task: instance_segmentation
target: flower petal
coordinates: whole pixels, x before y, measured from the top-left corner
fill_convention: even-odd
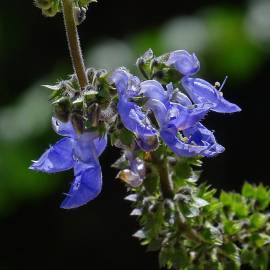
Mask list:
[[[202,155],[203,151],[204,151],[208,148],[208,144],[203,146],[186,143],[178,138],[177,135],[178,131],[177,130],[174,126],[171,127],[165,128],[160,131],[160,134],[165,143],[170,147],[173,152],[179,156],[187,157],[191,157],[195,156]]]
[[[156,135],[150,136],[146,136],[140,135],[142,136],[138,136],[138,138],[136,140],[137,145],[143,150],[147,152],[149,152],[153,151],[157,149],[159,145],[159,141],[157,136]]]
[[[184,135],[188,137],[189,141],[193,141],[194,142],[198,145],[203,145],[208,144],[209,146],[203,153],[202,155],[207,157],[211,157],[221,153],[224,152],[225,148],[221,145],[217,143],[214,134],[203,125],[199,122],[198,124],[191,128],[187,129],[183,131]]]
[[[184,94],[179,91],[175,93],[173,97],[173,100],[174,102],[186,107],[191,106],[192,104],[191,100]]]
[[[164,90],[163,86],[157,81],[153,80],[148,80],[143,82],[142,82],[140,86],[141,86],[141,93],[146,97],[150,99],[154,99],[158,100],[164,104],[169,101],[168,97],[168,93]]]
[[[73,140],[70,138],[64,138],[60,140],[59,140],[56,144],[52,146],[40,157],[38,161],[34,161],[30,168],[30,169],[43,172],[50,173],[54,173],[63,171],[68,170],[72,168],[74,164],[73,153]]]
[[[106,148],[107,144],[107,135],[102,136],[104,137],[99,137],[95,139],[94,140],[94,146],[95,144],[96,152],[98,157],[103,153]]]
[[[200,64],[195,54],[189,54],[187,51],[183,50],[176,50],[178,51],[171,52],[167,61],[166,64],[172,66],[182,74],[185,75],[190,75],[194,74],[199,71],[200,65]]]
[[[73,127],[71,122],[67,122],[67,123],[62,122],[56,118],[54,117],[52,117],[52,123],[54,131],[58,134],[62,136],[66,136],[74,138],[76,137],[76,133]]]
[[[101,191],[102,185],[102,174],[100,165],[96,163],[86,164],[78,162],[74,168],[75,174],[75,178],[65,200],[61,203],[61,208],[68,209],[75,208],[83,205],[94,199],[98,196]]]
[[[133,132],[138,135],[148,136],[156,134],[155,130],[152,126],[148,118],[142,111],[140,107],[136,104],[132,102],[127,101],[125,98],[120,98],[120,99],[118,103],[118,111],[122,121],[125,127],[129,130]]]
[[[212,105],[208,103],[205,104],[198,104],[197,106],[193,107],[186,107],[179,104],[173,104],[174,108],[170,110],[170,116],[173,120],[170,120],[168,124],[174,125],[177,129],[182,130],[184,130],[193,126],[198,122],[202,120],[206,115],[212,107]]]
[[[140,80],[135,76],[134,76],[128,72],[128,71],[123,68],[119,68],[115,70],[110,78],[111,82],[114,83],[118,91],[119,95],[123,95],[127,97],[131,97],[139,94],[139,88]]]
[[[223,98],[222,94],[216,88],[206,81],[201,79],[197,78],[184,77],[182,80],[182,84],[185,89],[194,103],[198,104],[203,103],[212,103],[214,106],[211,110],[222,113],[232,113],[241,111],[241,109],[235,104],[231,103]]]
[[[164,125],[169,119],[168,118],[168,109],[161,101],[154,99],[149,99],[147,103],[146,104],[147,108],[151,109],[154,114],[157,121],[160,127]]]
[[[85,163],[98,162],[98,155],[97,150],[94,143],[94,140],[98,139],[98,134],[95,132],[86,132],[78,136],[78,138],[75,142],[74,147],[74,153],[77,159]],[[100,146],[99,153],[101,149],[102,151],[102,142]]]

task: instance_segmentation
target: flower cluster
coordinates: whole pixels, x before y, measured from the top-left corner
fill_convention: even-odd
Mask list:
[[[137,65],[147,79],[143,81],[133,75],[125,68],[119,68],[112,72],[88,70],[88,75],[90,83],[85,89],[78,89],[78,84],[74,83],[74,75],[71,83],[62,82],[55,87],[49,87],[53,90],[57,90],[55,94],[55,115],[52,119],[54,130],[64,138],[48,149],[38,160],[33,162],[31,169],[49,173],[55,173],[73,168],[75,177],[69,192],[60,207],[68,209],[78,207],[92,200],[100,193],[102,186],[102,175],[98,158],[107,146],[107,133],[111,138],[116,136],[121,143],[111,143],[124,150],[124,159],[127,165],[117,176],[134,187],[140,185],[146,176],[144,160],[139,157],[140,152],[151,152],[156,150],[161,146],[167,145],[171,152],[181,157],[192,157],[196,156],[211,157],[224,151],[224,147],[217,143],[213,133],[204,126],[201,122],[209,111],[224,113],[231,113],[241,111],[238,106],[225,100],[221,92],[223,85],[219,88],[201,79],[192,77],[199,69],[200,65],[196,56],[183,50],[173,52],[156,58],[150,49],[146,54],[137,61]],[[132,135],[131,142],[127,143],[119,138],[124,129]]]
[[[224,147],[218,144],[215,139],[214,134],[203,125],[200,122],[210,110],[225,113],[231,113],[241,111],[238,106],[229,102],[223,98],[221,91],[222,87],[218,90],[208,82],[198,78],[192,78],[191,75],[195,74],[199,69],[199,62],[196,56],[182,50],[173,52],[168,55],[167,60],[163,61],[165,65],[174,68],[185,77],[180,80],[184,91],[180,91],[177,87],[175,90],[172,81],[164,87],[158,80],[147,80],[142,82],[136,77],[132,75],[126,70],[122,68],[116,70],[110,78],[115,85],[119,95],[118,112],[125,127],[136,135],[139,146],[145,151],[150,151],[155,149],[155,137],[159,134],[163,141],[176,155],[181,156],[189,157],[198,155],[208,157],[214,156],[224,151]],[[133,101],[136,97],[145,99],[144,110]],[[152,112],[159,127],[156,127],[152,124],[149,116]]]

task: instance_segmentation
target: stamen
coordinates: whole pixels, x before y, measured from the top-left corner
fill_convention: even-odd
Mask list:
[[[222,84],[219,89],[219,91],[221,91],[225,84],[228,78],[228,76],[225,76],[225,78]]]
[[[214,86],[215,88],[219,88],[220,86],[220,82],[215,82]]]

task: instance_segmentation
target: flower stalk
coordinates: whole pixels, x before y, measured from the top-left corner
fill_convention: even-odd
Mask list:
[[[73,1],[71,0],[62,0],[63,14],[64,18],[64,22],[66,30],[66,34],[69,47],[70,56],[71,58],[74,71],[76,73],[81,89],[82,89],[87,86],[88,82],[87,76],[86,75],[84,62],[81,49],[79,37],[77,30],[77,27],[75,21],[73,8]]]

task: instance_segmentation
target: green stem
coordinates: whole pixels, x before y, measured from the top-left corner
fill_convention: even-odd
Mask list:
[[[172,199],[174,198],[173,183],[171,177],[170,173],[169,175],[169,170],[168,163],[166,158],[165,158],[157,165],[160,178],[160,185],[162,194],[165,200],[166,199]]]
[[[73,0],[62,0],[63,13],[64,17],[64,21],[69,48],[69,50],[73,66],[74,72],[76,73],[81,89],[87,86],[88,82],[87,75],[86,77],[85,67],[82,55],[79,38],[75,21],[74,17],[73,6]]]

